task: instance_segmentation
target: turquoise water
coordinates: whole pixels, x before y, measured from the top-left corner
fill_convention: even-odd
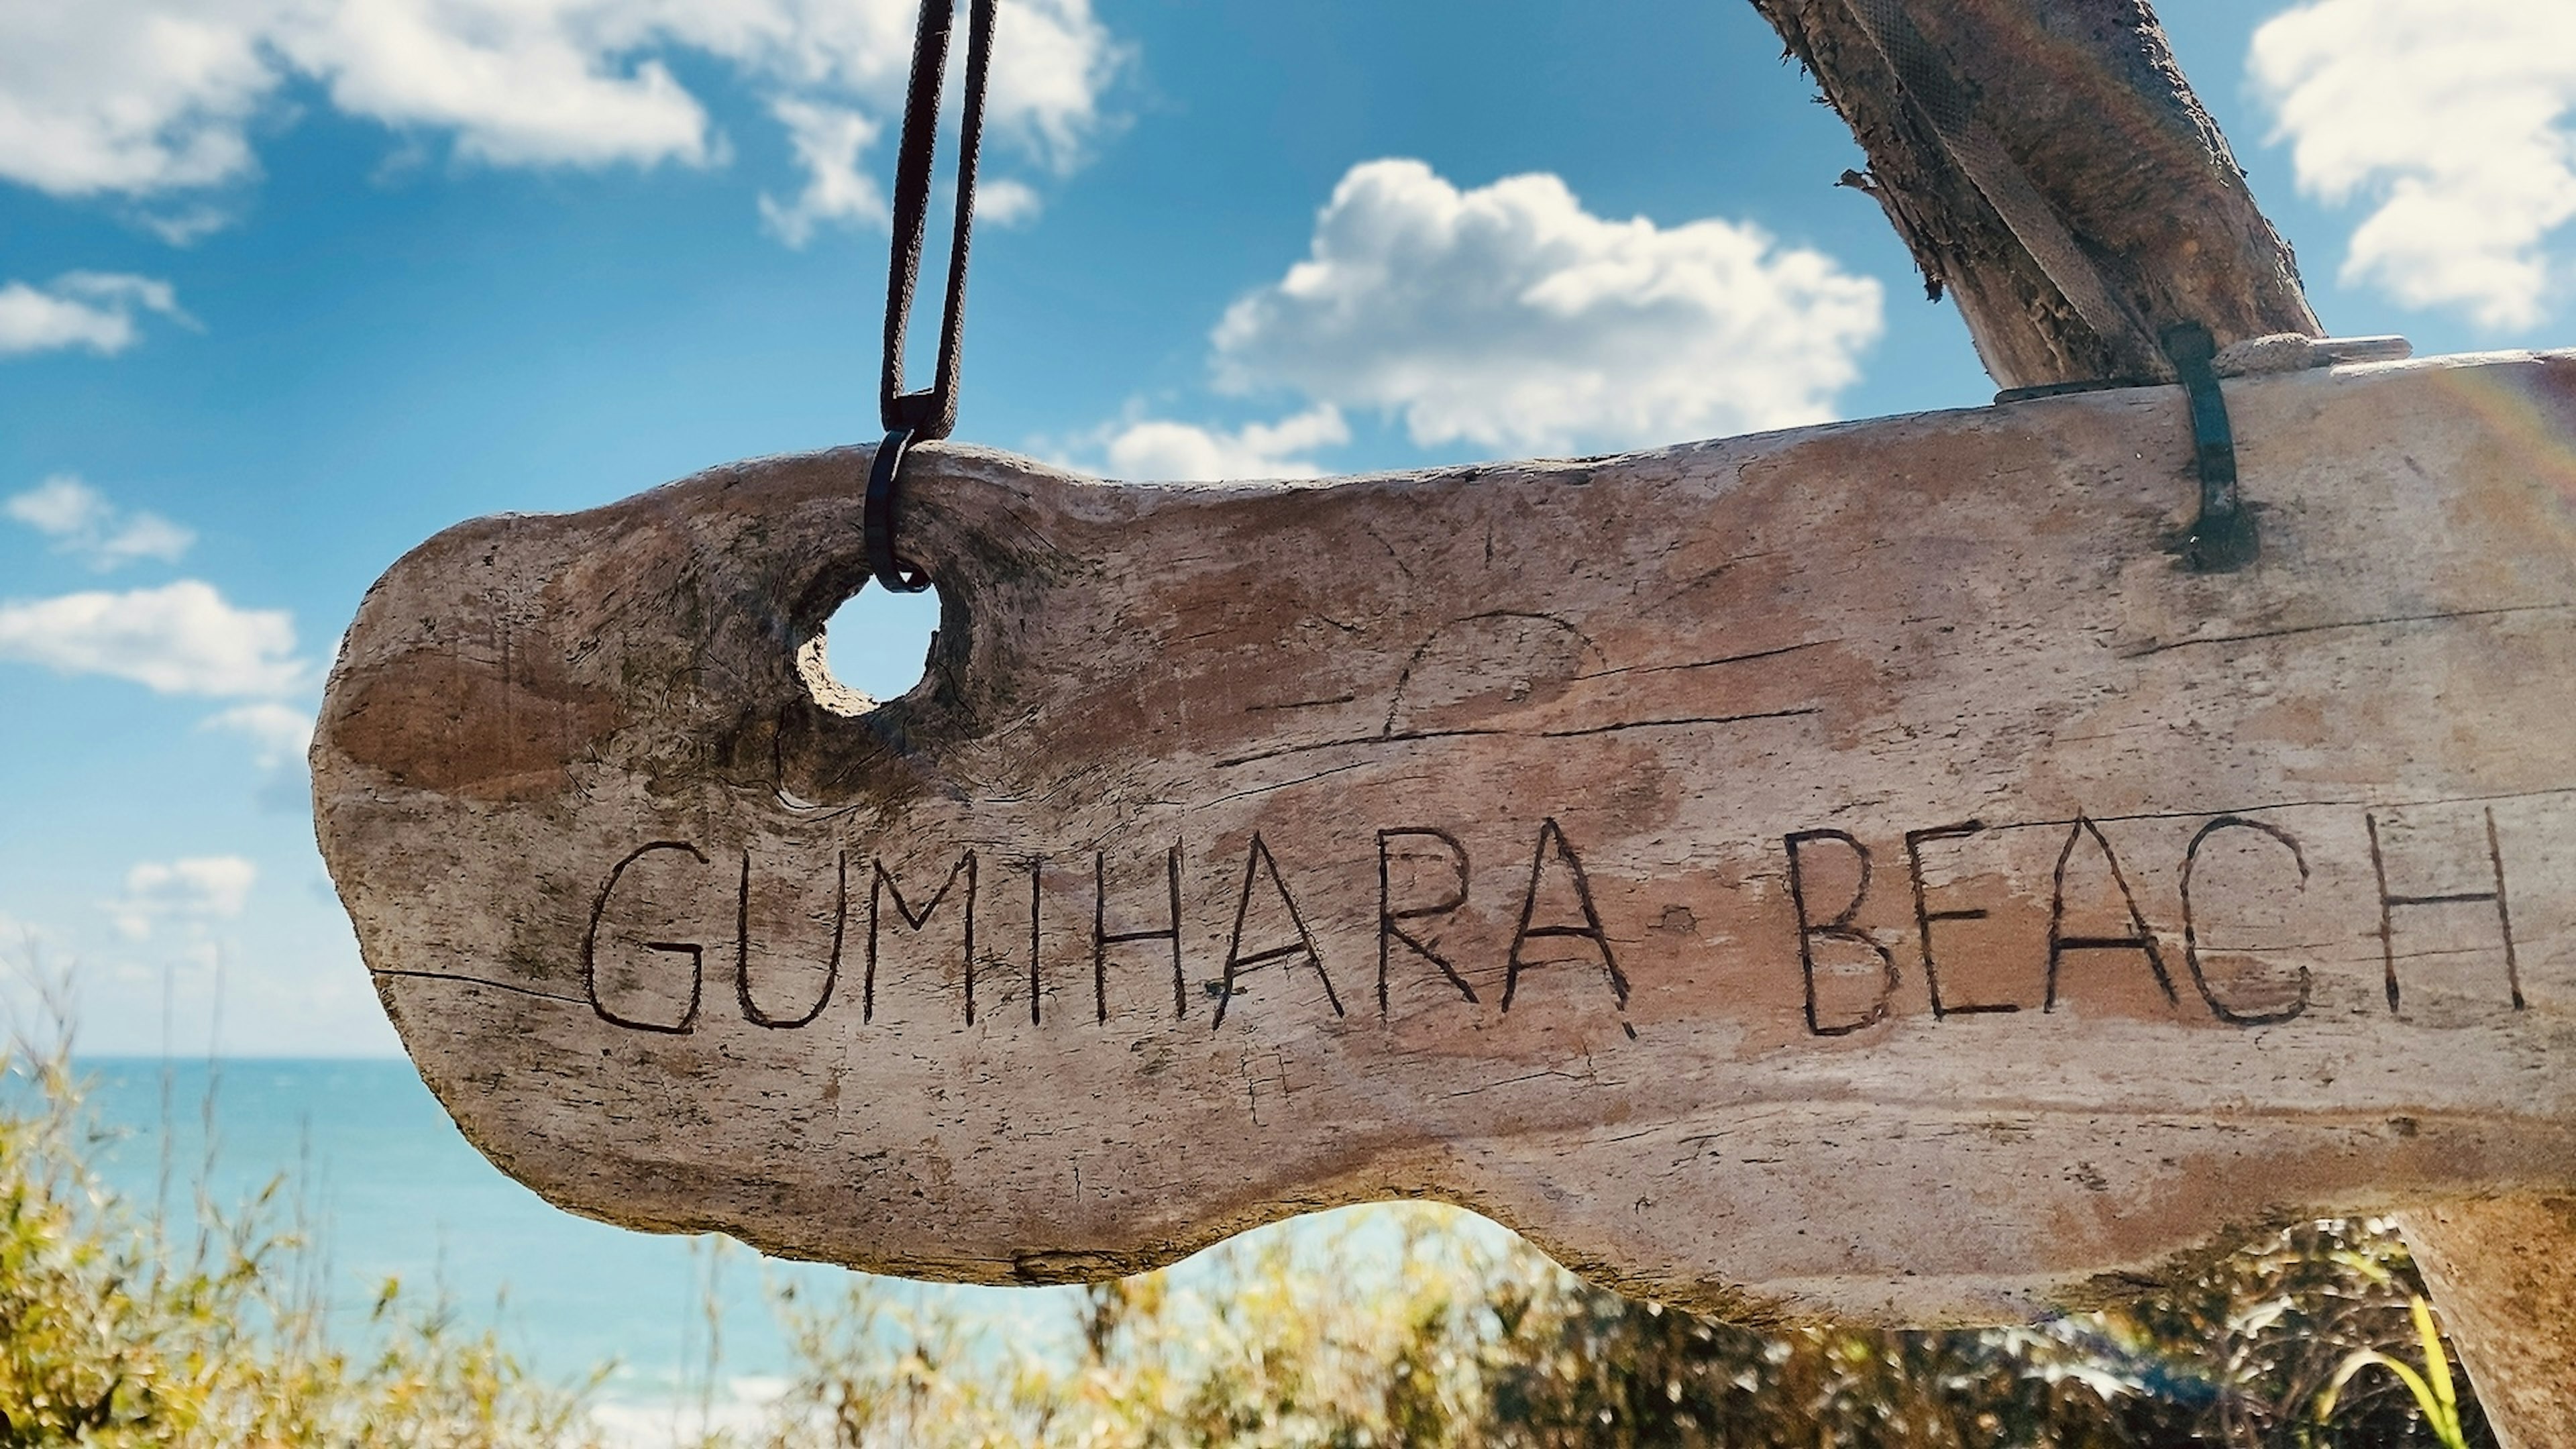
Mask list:
[[[789,1354],[764,1298],[764,1284],[796,1283],[800,1295],[836,1295],[859,1274],[763,1258],[729,1239],[655,1236],[601,1224],[557,1210],[492,1166],[460,1135],[406,1061],[250,1059],[165,1065],[157,1060],[85,1059],[91,1105],[117,1136],[94,1162],[108,1183],[145,1212],[165,1201],[167,1222],[188,1222],[200,1182],[216,1205],[242,1204],[284,1174],[281,1201],[300,1200],[323,1265],[334,1322],[346,1332],[362,1325],[384,1279],[400,1278],[406,1298],[443,1291],[469,1323],[494,1323],[524,1360],[548,1375],[574,1379],[613,1359],[619,1366],[602,1393],[613,1402],[649,1405],[782,1373]],[[1021,1343],[1068,1331],[1071,1290],[966,1288],[870,1280],[901,1299],[933,1298]],[[710,1374],[708,1299],[718,1304],[718,1358]]]

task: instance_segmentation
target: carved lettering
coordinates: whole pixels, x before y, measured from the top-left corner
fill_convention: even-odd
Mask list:
[[[2138,905],[2116,855],[2106,837],[2092,820],[2079,814],[2060,853],[2054,871],[2048,939],[2046,990],[2043,1011],[2053,1012],[2058,1002],[2061,966],[2071,952],[2136,951],[2143,954],[2159,988],[2170,1004],[2179,1004],[2178,994],[2162,958],[2161,950]],[[2068,870],[2080,841],[2090,838],[2108,869],[2130,925],[2129,934],[2110,936],[2068,935],[2065,930]]]
[[[1214,1017],[1214,1026],[1221,1027],[1242,972],[1303,955],[1322,981],[1328,1002],[1336,1017],[1346,1014],[1305,920],[1262,836],[1256,831],[1248,848],[1246,867]],[[1257,880],[1265,874],[1280,903],[1284,905],[1297,940],[1244,954],[1243,939]]]
[[[2394,949],[2394,911],[2405,908],[2493,902],[2502,939],[2511,1006],[2517,1011],[2528,1009],[2522,990],[2498,833],[2493,808],[2484,810],[2485,834],[2494,890],[2416,895],[2391,893],[2382,845],[2380,825],[2376,814],[2364,814],[2380,905],[2379,935],[2383,950],[2385,996],[2392,1015],[2399,1010],[2401,993]]]
[[[1929,905],[1921,846],[1935,840],[1966,838],[1985,832],[1985,824],[1972,820],[1954,825],[1907,832],[1904,838],[1910,871],[1923,964],[1930,1001],[1936,1020],[1951,1014],[1986,1014],[2018,1012],[2022,1007],[2014,1003],[1950,1003],[1943,999],[1932,929],[1937,922],[1984,920],[1990,914],[1983,908],[1932,910]]]
[[[1028,978],[1030,1021],[1033,1026],[1041,1024],[1041,932],[1042,876],[1046,859],[1041,856],[1032,856],[1027,862],[1029,872],[1030,902],[1029,973]]]
[[[645,858],[660,852],[684,852],[702,865],[710,864],[708,856],[687,842],[660,841],[641,846],[623,858],[611,872],[594,905],[581,950],[585,994],[598,1017],[611,1024],[632,1029],[669,1034],[687,1034],[694,1029],[703,996],[703,943],[649,940],[639,943],[648,952],[688,957],[690,974],[686,1006],[675,1021],[654,1021],[625,1016],[607,1006],[600,989],[597,948],[602,922],[629,868]]]
[[[685,1035],[699,1026],[709,953],[722,953],[719,920],[732,916],[734,996],[749,1026],[788,1031],[818,1022],[838,993],[852,922],[850,854],[836,851],[829,880],[830,941],[822,942],[826,880],[768,876],[756,844],[741,848],[730,900],[707,852],[689,842],[660,839],[620,858],[596,896],[580,946],[582,997],[602,1021],[627,1029]],[[1991,826],[1976,819],[1903,834],[1926,987],[1934,1018],[2055,1009],[2073,996],[2069,967],[2082,953],[2135,952],[2168,1005],[2180,1005],[2179,984],[2119,852],[2098,820],[2080,813],[2069,823]],[[2246,953],[2277,948],[2212,943],[2213,877],[2217,914],[2259,927],[2279,913],[2244,901],[2286,897],[2282,855],[2305,895],[2313,872],[2302,841],[2276,823],[2227,813],[2203,822],[2180,853],[2182,965],[2215,1020],[2238,1026],[2272,1026],[2305,1016],[2316,998],[2316,966],[2292,955],[2269,974]],[[1808,1035],[1846,1037],[1892,1019],[1903,977],[1892,934],[1862,926],[1878,867],[1870,846],[1845,829],[1807,829],[1780,836]],[[1468,844],[1442,827],[1399,826],[1377,829],[1377,994],[1380,1019],[1391,1017],[1400,957],[1428,965],[1419,988],[1446,999],[1430,973],[1471,1006],[1484,1000],[1439,924],[1467,910],[1473,878]],[[2065,829],[2054,863],[2039,1002],[1959,999],[1982,989],[1975,972],[2023,967],[1996,913],[1978,905],[1935,905],[1935,894],[1972,892],[1971,869],[1943,867],[1934,847],[2007,830]],[[1623,1019],[1633,985],[1605,926],[1585,866],[1558,819],[1542,820],[1506,962],[1499,1008],[1510,1011],[1528,970],[1595,957]],[[980,961],[981,855],[971,848],[955,855],[934,890],[907,892],[888,858],[870,858],[861,1020],[873,1024],[885,982],[887,910],[903,930],[922,934],[946,910],[962,938],[962,1017],[970,1027],[984,1018],[988,985],[1018,971],[1002,951]],[[1253,973],[1270,966],[1311,965],[1332,1015],[1349,1014],[1321,949],[1322,936],[1264,834],[1250,834],[1220,979],[1203,983],[1221,1028]],[[2498,821],[2491,807],[2459,827],[2484,830],[2481,888],[2412,893],[2392,887],[2392,855],[2407,856],[2411,821],[2366,811],[2387,998],[2394,1013],[2402,1001],[2395,936],[2411,912],[2446,906],[2491,907],[2511,1007],[2527,1010]],[[1181,852],[1179,841],[1164,852],[1160,898],[1141,928],[1112,930],[1106,852],[1095,848],[1092,953],[1095,1020],[1109,1021],[1107,973],[1113,948],[1151,942],[1168,948],[1175,1020],[1188,1014]],[[1043,1025],[1048,856],[1012,854],[1027,871],[1029,1024]],[[1995,920],[1983,933],[1944,927]],[[2488,950],[2473,917],[2471,951]],[[1550,954],[1536,942],[1578,943]]]
[[[1176,1020],[1186,1015],[1186,987],[1183,975],[1181,940],[1182,912],[1180,886],[1181,845],[1177,841],[1166,854],[1166,875],[1170,925],[1167,929],[1111,933],[1107,928],[1105,852],[1095,851],[1095,913],[1093,939],[1093,962],[1097,1021],[1105,1024],[1109,1017],[1106,1000],[1106,965],[1109,946],[1147,940],[1167,940],[1170,946]]]
[[[1543,822],[1534,852],[1531,878],[1508,957],[1505,989],[1500,1009],[1509,1012],[1525,965],[1525,945],[1535,938],[1565,938],[1589,940],[1597,950],[1619,1006],[1625,1009],[1631,988],[1617,961],[1598,914],[1586,874],[1557,821],[1551,817]],[[1570,879],[1579,906],[1580,922],[1533,923],[1551,855]]]
[[[910,930],[921,931],[961,878],[965,881],[963,908],[964,999],[965,1019],[970,1026],[975,1021],[975,912],[978,864],[975,851],[963,852],[939,888],[917,912],[908,905],[894,876],[887,870],[882,857],[874,862],[870,896],[870,918],[863,993],[863,1021],[873,1021],[880,950],[883,899],[891,897],[899,920]]]
[[[1463,844],[1445,830],[1419,827],[1378,831],[1379,878],[1377,995],[1382,1019],[1389,1013],[1389,971],[1392,949],[1397,942],[1434,965],[1471,1005],[1479,1000],[1473,988],[1445,955],[1405,928],[1403,923],[1449,915],[1466,904],[1469,881],[1469,856]],[[1392,903],[1392,844],[1400,839],[1435,842],[1445,855],[1455,875],[1448,895],[1436,903],[1395,908]]]
[[[2180,880],[2187,967],[2203,1000],[2220,1020],[2239,1025],[2266,1025],[2287,1021],[2304,1013],[2311,1001],[2312,973],[2306,963],[2299,966],[2297,999],[2289,1006],[2275,1011],[2245,1011],[2229,1004],[2214,990],[2204,971],[2193,899],[2193,878],[2205,843],[2225,831],[2244,830],[2274,841],[2288,849],[2299,872],[2299,890],[2305,892],[2311,872],[2298,841],[2287,832],[2268,823],[2235,816],[2225,816],[2208,822],[2191,838]]]
[[[810,1007],[799,1015],[773,1017],[757,1003],[751,981],[752,926],[751,917],[751,851],[746,847],[742,854],[740,882],[737,897],[737,948],[736,979],[738,1003],[746,1020],[763,1028],[788,1029],[806,1026],[818,1018],[835,992],[843,955],[848,903],[846,852],[836,853],[836,884],[830,952],[824,978]]]
[[[1885,1020],[1900,977],[1891,951],[1853,923],[1870,887],[1872,868],[1871,853],[1852,835],[1838,829],[1800,831],[1784,837],[1790,897],[1796,917],[1806,1019],[1810,1033],[1820,1036],[1842,1036]],[[1854,1019],[1829,1025],[1821,1021],[1814,944],[1819,939],[1846,942],[1873,953],[1881,964],[1882,985],[1866,1010]],[[1858,880],[1847,903],[1831,919],[1820,922],[1812,917],[1807,897],[1803,853],[1807,847],[1829,841],[1849,850],[1857,864]]]

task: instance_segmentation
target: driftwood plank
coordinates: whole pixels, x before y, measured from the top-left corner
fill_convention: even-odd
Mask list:
[[[725,467],[590,513],[465,523],[406,556],[369,594],[333,672],[314,754],[320,839],[386,1003],[425,1077],[483,1151],[558,1204],[642,1228],[728,1230],[770,1251],[928,1277],[1039,1283],[1140,1269],[1287,1212],[1398,1194],[1471,1204],[1608,1282],[1741,1314],[1821,1312],[1914,1323],[2015,1317],[2124,1287],[2226,1228],[2576,1182],[2576,357],[2509,355],[2246,379],[2226,389],[2267,553],[2246,573],[2191,575],[2164,553],[2196,494],[2179,390],[2116,391],[1702,444],[1645,454],[1284,485],[1106,485],[972,448],[921,451],[899,516],[906,550],[939,579],[943,624],[922,686],[878,707],[821,680],[813,641],[860,577],[861,449]]]

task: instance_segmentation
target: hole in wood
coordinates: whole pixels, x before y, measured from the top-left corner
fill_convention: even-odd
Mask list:
[[[798,653],[799,673],[818,704],[836,713],[855,717],[909,691],[923,679],[941,608],[937,588],[911,594],[896,594],[870,586],[842,601]]]

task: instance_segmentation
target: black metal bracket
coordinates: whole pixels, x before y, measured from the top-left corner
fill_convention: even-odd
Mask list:
[[[2194,322],[2166,328],[2160,340],[2188,396],[2200,488],[2199,513],[2177,548],[2186,567],[2195,572],[2231,572],[2248,566],[2259,557],[2260,545],[2256,523],[2242,500],[2231,424],[2215,368],[2216,346],[2207,326]]]
[[[899,558],[895,553],[892,516],[895,492],[903,464],[915,434],[908,428],[891,430],[877,450],[872,464],[863,509],[863,533],[869,568],[877,584],[893,593],[918,593],[931,586],[927,572]]]

